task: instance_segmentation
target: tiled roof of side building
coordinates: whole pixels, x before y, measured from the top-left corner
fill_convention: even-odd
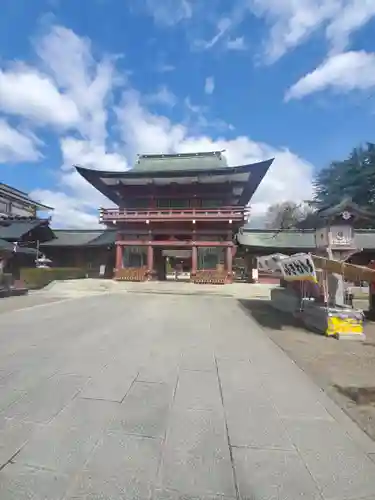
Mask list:
[[[210,170],[228,167],[226,159],[222,151],[214,151],[216,152],[196,153],[168,154],[152,155],[140,155],[133,169],[137,171],[146,171],[155,172],[169,170],[167,171],[190,170]]]
[[[45,239],[52,238],[53,234],[49,226],[49,221],[44,219],[31,219],[33,218],[17,219],[5,218],[0,220],[0,238],[11,241],[18,241],[21,237],[25,235],[31,231],[39,227],[43,229],[45,234]]]
[[[7,198],[13,199],[28,203],[34,206],[38,209],[47,210],[53,210],[52,208],[35,200],[31,199],[29,195],[22,191],[8,185],[0,182],[0,193]]]
[[[315,231],[272,230],[248,229],[245,227],[238,233],[238,242],[242,245],[257,248],[272,248],[301,249],[306,250],[315,248]]]
[[[0,239],[0,251],[13,252],[14,250],[14,245],[6,240]]]
[[[358,247],[364,249],[364,250],[369,249],[375,249],[375,229],[367,229],[362,230],[356,230],[355,233],[355,240]]]
[[[253,248],[274,249],[287,249],[299,251],[312,251],[316,248],[315,241],[315,230],[307,230],[303,231],[293,230],[282,230],[248,229],[244,226],[237,236],[239,244]],[[375,249],[375,230],[367,229],[355,230],[355,243],[359,249],[368,250]]]
[[[115,242],[116,235],[116,231],[103,229],[101,230],[58,230],[53,230],[56,238],[42,244],[41,247],[71,247],[94,246],[96,247],[110,245]]]
[[[53,231],[56,239],[52,239],[42,244],[41,247],[64,247],[85,246],[89,245],[89,243],[97,238],[102,234],[104,230],[65,230],[55,229]]]
[[[109,246],[114,244],[116,240],[116,235],[117,231],[108,229],[102,232],[102,234],[95,239],[90,242],[89,245],[91,247],[105,246]]]
[[[28,255],[36,256],[38,251],[34,248],[32,248],[24,246],[16,246],[12,243],[8,241],[1,239],[0,240],[0,252]]]

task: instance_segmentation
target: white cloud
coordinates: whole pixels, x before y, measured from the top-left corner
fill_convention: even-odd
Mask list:
[[[247,50],[247,46],[244,37],[235,37],[237,38],[227,40],[226,44],[226,48],[229,50],[238,51],[243,51]]]
[[[93,211],[90,213],[92,207],[83,200],[74,196],[70,196],[65,193],[60,191],[42,190],[35,190],[29,194],[33,198],[54,208],[52,215],[53,217],[53,227],[58,228],[62,228],[67,227],[67,221],[70,228],[74,229],[79,228],[93,228],[100,227],[98,220],[98,215]]]
[[[354,90],[364,90],[375,87],[375,54],[366,53],[364,50],[357,52],[348,52],[332,56],[327,59],[318,67],[313,71],[302,78],[290,88],[286,94],[285,100],[302,98],[310,94],[327,89],[332,89],[341,92],[346,92]]]
[[[224,41],[227,49],[243,50],[244,46],[240,38],[230,39],[229,35],[233,35],[236,28],[250,15],[254,15],[265,21],[265,25],[263,41],[266,62],[272,63],[293,49],[307,40],[316,32],[320,30],[330,46],[330,50],[336,53],[347,48],[351,41],[352,35],[372,20],[375,15],[375,0],[234,0],[231,4],[231,11],[224,16],[217,16],[216,29],[215,35],[207,40],[195,41],[193,46],[202,49],[211,49],[220,41]],[[207,22],[206,8],[215,13],[215,8],[212,4],[213,0],[208,1],[200,3],[201,8],[193,11],[195,23],[206,26]],[[223,11],[216,7],[216,12]],[[211,22],[211,18],[207,21]]]
[[[204,135],[193,136],[188,128],[182,125],[172,123],[168,118],[152,114],[140,104],[139,95],[134,92],[126,94],[123,104],[118,113],[125,144],[130,145],[129,156],[133,155],[138,152],[151,153],[193,152],[219,150],[225,149],[229,164],[233,166],[261,161],[273,157],[277,158],[252,200],[252,210],[254,214],[259,215],[264,214],[270,204],[287,200],[300,201],[311,198],[312,192],[313,166],[288,150],[284,149],[278,149],[266,144],[253,141],[247,137],[238,137],[232,140],[220,139],[215,141]]]
[[[180,125],[174,125],[166,117],[153,114],[141,106],[139,94],[133,91],[129,91],[124,93],[122,105],[118,108],[117,113],[124,143],[126,147],[128,157],[134,159],[138,153],[167,153],[176,149],[176,145],[183,139],[185,128]]]
[[[130,0],[135,9],[139,10],[140,9],[144,10],[152,16],[157,24],[168,26],[173,26],[184,20],[192,18],[193,12],[193,8],[191,0]]]
[[[123,170],[133,163],[138,153],[194,152],[226,149],[230,165],[256,162],[273,156],[277,159],[253,199],[253,213],[263,214],[270,203],[292,199],[296,201],[310,197],[312,186],[312,166],[287,150],[276,149],[269,145],[255,142],[246,136],[228,140],[224,137],[215,141],[201,130],[215,125],[215,130],[226,130],[230,127],[219,120],[209,121],[206,117],[206,110],[186,100],[185,104],[193,118],[192,123],[175,123],[165,116],[153,113],[148,107],[150,96],[142,96],[123,81],[118,80],[115,70],[116,61],[110,58],[95,57],[90,42],[61,27],[55,27],[41,40],[37,42],[36,47],[42,62],[47,81],[51,82],[51,88],[55,85],[56,93],[72,101],[78,109],[78,121],[72,132],[59,139],[63,160],[55,189],[37,190],[32,195],[48,205],[55,207],[54,225],[73,227],[91,227],[97,225],[97,208],[112,205],[74,170],[73,165],[78,164],[92,168],[110,170]],[[16,130],[10,129],[19,142],[12,151],[26,158],[36,159],[38,155],[34,138],[22,134]],[[124,90],[120,104],[114,101],[113,87],[121,83]],[[109,106],[113,108],[117,123],[109,130],[107,118]],[[156,95],[167,104],[169,93],[163,91]],[[118,130],[122,141],[115,142],[113,133]],[[0,124],[0,152],[1,148],[1,128]]]
[[[61,149],[63,157],[64,167],[66,169],[72,168],[73,165],[78,165],[99,170],[114,170],[119,171],[127,169],[128,165],[124,155],[117,152],[109,152],[102,146],[91,142],[70,137],[66,137],[61,140]]]
[[[23,66],[19,66],[7,71],[0,71],[0,109],[6,113],[23,116],[33,121],[45,124],[55,125],[63,128],[72,126],[77,124],[79,117],[78,110],[74,102],[69,98],[60,93],[52,81],[44,75],[34,69]]]
[[[169,64],[160,64],[156,66],[156,71],[161,73],[165,73],[174,71],[177,68],[173,65]]]
[[[288,52],[304,42],[320,30],[333,52],[343,51],[351,42],[352,36],[375,17],[375,0],[234,0],[226,3],[221,0],[132,0],[132,4],[138,9],[141,8],[152,16],[157,24],[172,27],[183,21],[190,21],[186,25],[187,35],[194,38],[192,46],[197,49],[211,49],[220,42],[224,42],[226,49],[243,50],[244,46],[240,38],[231,39],[230,35],[235,36],[235,30],[247,18],[254,15],[265,21],[264,38],[265,55],[267,62],[274,62]],[[207,39],[205,34],[213,23],[215,27],[214,35]],[[202,38],[196,39],[196,31],[205,31]]]
[[[266,54],[269,62],[273,62],[285,54],[288,50],[292,49],[307,40],[317,29],[324,29],[326,37],[330,44],[333,51],[343,50],[349,44],[351,35],[364,26],[375,16],[375,0],[250,0],[249,7],[254,14],[265,19],[270,26],[270,31],[266,46]]]
[[[77,128],[84,137],[99,144],[103,144],[107,137],[107,107],[111,98],[111,92],[118,78],[114,73],[114,62],[111,58],[105,57],[96,61],[92,54],[92,49],[90,41],[79,37],[72,31],[60,26],[56,26],[45,36],[37,42],[36,49],[43,63],[45,71],[49,72],[57,83],[74,102],[78,108],[80,116],[80,120]]]
[[[98,210],[101,206],[112,207],[113,203],[109,200],[78,174],[73,166],[78,164],[85,167],[103,170],[125,170],[128,166],[124,156],[115,152],[110,154],[97,145],[70,137],[61,139],[61,149],[64,163],[57,190],[35,190],[31,195],[43,203],[54,208],[52,215],[54,227],[87,228],[99,227],[98,216]]]
[[[210,39],[211,40],[198,42],[198,46],[201,46],[204,50],[209,49],[215,46],[233,26],[233,20],[227,17],[223,18],[221,18],[218,22],[216,27],[217,31],[216,34]]]
[[[32,162],[42,158],[37,146],[41,143],[30,133],[23,133],[16,129],[11,127],[5,120],[0,118],[0,163],[23,162]]]
[[[349,1],[343,2],[343,7],[337,16],[333,17],[326,30],[326,35],[331,42],[334,50],[343,50],[349,43],[351,34],[366,25],[375,15],[375,0],[351,0]]]
[[[211,94],[214,92],[215,86],[215,82],[214,77],[210,76],[212,77],[207,77],[205,81],[205,93],[210,95]]]
[[[169,107],[173,107],[177,104],[177,99],[174,93],[169,90],[164,84],[163,86],[159,87],[157,91],[153,94],[147,95],[145,99],[152,104],[158,104],[165,105]]]

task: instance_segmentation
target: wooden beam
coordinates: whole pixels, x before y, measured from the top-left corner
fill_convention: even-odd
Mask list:
[[[196,241],[188,240],[184,241],[178,240],[119,240],[115,243],[118,245],[125,246],[148,246],[168,248],[179,247],[186,247],[190,248],[194,245],[198,247],[231,247],[235,245],[231,242],[225,241],[224,242],[216,241]]]
[[[215,199],[219,196],[231,194],[234,188],[244,188],[244,182],[233,182],[231,183],[222,183],[209,185],[205,184],[198,184],[184,185],[174,184],[163,186],[152,185],[138,186],[116,186],[116,190],[126,199],[155,197],[158,198],[167,198],[176,197],[190,198],[202,196]]]

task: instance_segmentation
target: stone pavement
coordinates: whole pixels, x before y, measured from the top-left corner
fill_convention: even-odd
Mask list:
[[[130,294],[93,296],[0,314],[0,500],[146,500],[230,499],[273,500],[320,499],[373,500],[375,496],[375,462],[371,458],[375,445],[343,413],[262,331],[233,298]]]
[[[195,284],[188,282],[164,281],[138,282],[116,281],[109,279],[88,279],[83,279],[60,281],[53,282],[40,291],[32,292],[34,295],[50,297],[52,296],[67,297],[77,297],[107,293],[133,293],[146,294],[153,293],[180,295],[204,295],[227,296],[244,299],[253,298],[259,298],[270,299],[270,291],[276,285],[262,284],[234,283],[223,286]]]

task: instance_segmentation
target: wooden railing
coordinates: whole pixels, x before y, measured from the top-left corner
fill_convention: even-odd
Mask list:
[[[147,278],[147,267],[142,266],[144,267],[134,268],[125,268],[117,269],[115,272],[115,280],[124,281],[133,281],[138,282],[145,281]]]
[[[192,281],[197,284],[210,284],[221,285],[231,281],[228,278],[228,273],[224,270],[198,270],[194,276],[192,277]]]
[[[162,209],[142,210],[120,209],[100,209],[100,222],[131,221],[136,221],[175,220],[222,220],[243,221],[248,210],[242,207],[222,207],[224,208],[212,209]]]

